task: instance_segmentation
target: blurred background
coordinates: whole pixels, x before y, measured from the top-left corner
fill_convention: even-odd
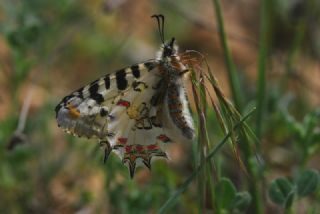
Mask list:
[[[178,143],[169,146],[170,161],[156,161],[151,171],[140,167],[132,181],[126,169],[116,155],[111,155],[107,163],[103,165],[103,153],[96,141],[71,137],[56,126],[54,108],[64,96],[101,76],[132,64],[153,58],[160,45],[160,40],[155,20],[149,17],[154,14],[165,14],[165,34],[167,39],[175,36],[181,51],[194,49],[205,55],[225,94],[232,100],[232,93],[225,60],[225,53],[221,45],[214,1],[204,0],[195,1],[189,0],[180,1],[160,0],[156,1],[140,0],[133,1],[123,0],[61,0],[57,1],[41,0],[1,0],[0,5],[0,213],[155,213],[194,169],[194,145]],[[265,86],[263,118],[258,136],[262,147],[258,148],[263,161],[263,181],[261,185],[262,202],[265,213],[279,213],[283,208],[271,202],[267,195],[267,187],[273,179],[284,176],[293,181],[298,172],[305,169],[319,170],[320,124],[320,3],[315,0],[273,0],[268,3],[268,16],[263,15],[262,1],[250,0],[230,0],[221,2],[226,36],[238,78],[242,100],[242,113],[257,105],[258,82],[261,66],[265,68]],[[219,173],[231,180],[238,191],[246,191],[248,178],[231,151],[231,147],[225,147],[216,158],[223,168]],[[186,192],[180,196],[173,208],[169,209],[168,213],[198,213],[197,186],[194,181]],[[319,191],[295,203],[295,213],[307,213],[319,209],[320,195]],[[210,138],[217,143],[223,136],[214,113],[208,112]],[[208,200],[205,207],[209,214],[215,210],[215,204]],[[267,26],[265,33],[265,43],[261,45],[261,29],[263,25]],[[255,131],[255,117],[249,123]],[[242,213],[255,213],[249,209]]]

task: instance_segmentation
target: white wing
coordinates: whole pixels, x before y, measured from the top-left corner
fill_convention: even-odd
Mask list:
[[[157,77],[153,71],[157,64],[155,61],[147,61],[147,62],[135,65],[118,71],[112,74],[104,76],[84,87],[79,89],[67,96],[59,103],[55,109],[56,113],[56,118],[59,126],[67,132],[75,135],[81,137],[104,139],[108,136],[107,122],[110,117],[110,109],[115,103],[115,99],[124,95],[125,94],[130,93],[134,90],[136,82],[150,72],[151,80],[156,81]]]

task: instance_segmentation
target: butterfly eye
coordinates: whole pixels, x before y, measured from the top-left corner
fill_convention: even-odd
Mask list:
[[[163,57],[165,57],[172,56],[174,53],[175,52],[174,47],[175,38],[173,37],[170,42],[165,45],[164,48]]]
[[[172,55],[172,48],[168,45],[164,47],[163,57],[167,57]]]

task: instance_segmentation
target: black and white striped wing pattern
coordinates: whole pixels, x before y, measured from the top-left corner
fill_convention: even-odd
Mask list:
[[[98,139],[106,144],[106,153],[114,150],[129,168],[131,176],[133,176],[136,165],[143,164],[150,168],[151,158],[156,156],[161,157],[166,157],[163,147],[170,141],[169,137],[164,133],[161,122],[161,105],[152,105],[151,99],[158,91],[157,86],[162,78],[158,68],[158,61],[151,60],[140,64],[137,64],[121,70],[109,75],[104,76],[99,79],[67,96],[60,102],[56,108],[56,118],[59,126],[67,132],[81,137],[94,138]]]
[[[59,103],[55,109],[56,113],[56,118],[59,126],[67,132],[75,135],[81,137],[104,139],[107,139],[108,133],[108,121],[114,117],[110,113],[111,108],[115,105],[115,100],[120,97],[128,93],[131,93],[133,88],[138,80],[146,77],[147,75],[155,79],[151,81],[156,81],[156,76],[152,74],[148,75],[158,64],[154,61],[149,61],[144,63],[138,64],[118,71],[112,74],[106,75],[87,85],[77,90],[71,94],[63,98],[63,100]]]

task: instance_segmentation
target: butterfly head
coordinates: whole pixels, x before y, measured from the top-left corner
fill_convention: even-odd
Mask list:
[[[175,38],[173,38],[170,40],[166,42],[165,43],[164,28],[164,16],[160,14],[158,15],[154,15],[150,17],[155,18],[156,18],[158,25],[158,27],[160,38],[162,42],[162,44],[160,50],[157,55],[157,59],[160,60],[165,60],[172,56],[176,56],[178,52],[178,47],[175,43]]]
[[[175,38],[172,38],[170,41],[164,44],[162,50],[163,50],[162,53],[162,58],[164,58],[176,55],[178,52],[178,47],[175,43]]]
[[[172,38],[171,40],[162,44],[158,53],[157,54],[157,60],[162,60],[162,61],[167,59],[178,54],[178,46],[176,45],[175,38]]]

